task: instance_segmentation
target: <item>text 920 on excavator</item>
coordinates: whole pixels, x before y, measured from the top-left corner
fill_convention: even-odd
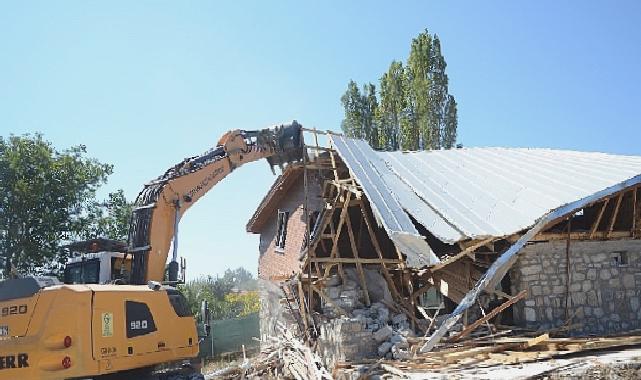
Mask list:
[[[52,277],[27,277],[8,279],[0,282],[0,379],[202,379],[197,366],[185,365],[197,359],[199,338],[194,317],[184,297],[175,287],[184,275],[184,265],[178,263],[178,227],[181,216],[199,199],[232,171],[244,164],[266,158],[271,166],[282,166],[303,158],[302,126],[295,121],[289,124],[255,131],[234,130],[223,135],[216,147],[200,155],[185,159],[145,186],[137,197],[131,217],[128,242],[99,239],[71,244],[67,247],[71,253],[64,274],[64,283]],[[170,264],[166,264],[172,242],[173,248]]]

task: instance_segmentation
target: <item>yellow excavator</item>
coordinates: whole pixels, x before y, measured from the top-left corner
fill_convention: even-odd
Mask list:
[[[224,134],[216,147],[201,155],[185,159],[145,186],[137,197],[131,219],[128,243],[100,239],[72,244],[68,247],[73,253],[66,267],[64,283],[49,277],[29,277],[0,281],[0,379],[201,379],[200,369],[186,364],[197,357],[199,337],[195,320],[183,296],[174,286],[179,283],[178,242],[178,224],[181,217],[189,208],[221,180],[242,164],[266,158],[272,168],[300,160],[302,156],[301,125],[295,121],[289,124],[256,131],[235,130]],[[173,241],[172,261],[166,264]]]

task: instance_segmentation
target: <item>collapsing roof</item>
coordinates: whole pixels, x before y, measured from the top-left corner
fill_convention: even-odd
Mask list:
[[[436,237],[444,242],[453,243],[463,240],[508,236],[531,227],[546,213],[620,183],[641,173],[641,157],[545,149],[501,148],[475,148],[414,152],[376,152],[364,141],[332,135],[334,146],[365,191],[377,216],[386,228],[411,234],[416,232],[412,225],[394,225],[394,219],[405,220],[399,214],[399,207],[408,213]]]
[[[350,139],[334,135],[332,139],[339,154],[346,162],[352,174],[363,187],[377,217],[388,230],[390,216],[397,216],[399,206],[440,240],[450,243],[466,240],[522,234],[514,244],[497,258],[450,315],[437,329],[420,351],[428,352],[460,318],[464,311],[474,304],[481,291],[494,288],[515,260],[520,249],[547,225],[560,218],[571,215],[601,199],[641,183],[641,157],[544,149],[478,148],[405,153],[399,152],[375,152],[363,141]],[[377,193],[379,197],[371,197],[369,193]]]

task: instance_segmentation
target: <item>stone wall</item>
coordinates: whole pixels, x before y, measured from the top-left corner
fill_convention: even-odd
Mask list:
[[[357,361],[366,358],[377,357],[377,348],[379,343],[374,339],[374,333],[367,329],[366,323],[356,318],[342,317],[343,318],[330,319],[320,324],[320,335],[318,339],[318,352],[324,363],[328,368],[332,368],[336,363],[350,361]]]
[[[569,332],[573,335],[602,334],[611,334],[641,328],[641,240],[612,240],[610,241],[571,241],[569,255],[570,268],[569,290],[567,286],[566,241],[541,242],[528,245],[519,253],[517,261],[510,271],[512,295],[524,289],[528,290],[527,297],[513,306],[514,320],[517,325],[540,329],[548,329],[561,326],[566,320],[566,300],[569,291],[570,304],[567,313],[573,317],[572,324],[580,324]]]

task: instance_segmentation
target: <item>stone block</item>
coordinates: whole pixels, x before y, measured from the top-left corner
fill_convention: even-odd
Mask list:
[[[534,308],[526,307],[524,308],[525,316],[525,320],[529,322],[533,322],[536,321],[536,312]]]
[[[600,279],[603,280],[609,280],[611,277],[611,272],[606,268],[607,269],[602,269],[600,272]]]
[[[543,294],[541,286],[536,285],[531,287],[531,294],[534,296],[539,296]]]
[[[588,280],[584,281],[583,280],[582,287],[582,291],[585,292],[590,291],[592,288],[592,281]]]
[[[327,287],[325,288],[327,296],[332,299],[336,299],[339,298],[341,290],[340,287]]]
[[[588,269],[587,274],[587,278],[590,280],[596,280],[597,278],[597,274],[596,269]]]
[[[407,321],[407,317],[404,313],[400,313],[395,315],[394,315],[392,319],[392,323],[396,325],[400,324]]]
[[[624,274],[622,278],[623,282],[623,286],[627,289],[631,289],[636,287],[636,284],[634,275],[630,274]]]
[[[586,294],[582,292],[576,292],[571,295],[572,303],[572,304],[576,306],[579,305],[585,305],[586,303]]]
[[[394,359],[399,360],[405,360],[410,359],[411,355],[409,351],[410,350],[400,349],[395,346],[393,346],[391,350]]]
[[[389,326],[384,326],[384,327],[376,331],[375,331],[373,336],[376,341],[378,342],[382,342],[387,340],[393,333],[393,329]]]
[[[575,272],[572,273],[572,279],[575,281],[581,281],[585,280],[586,276],[585,274],[578,271],[577,272],[577,268],[574,268]]]
[[[378,348],[378,353],[379,357],[383,357],[384,356],[389,352],[393,345],[391,342],[383,342]]]
[[[347,291],[352,290],[354,290],[358,288],[358,284],[355,282],[351,280],[347,280],[343,283],[342,288],[342,289]]]
[[[526,276],[531,275],[538,274],[541,270],[541,269],[538,265],[534,265],[532,266],[521,266],[521,268],[520,269],[522,274]]]

